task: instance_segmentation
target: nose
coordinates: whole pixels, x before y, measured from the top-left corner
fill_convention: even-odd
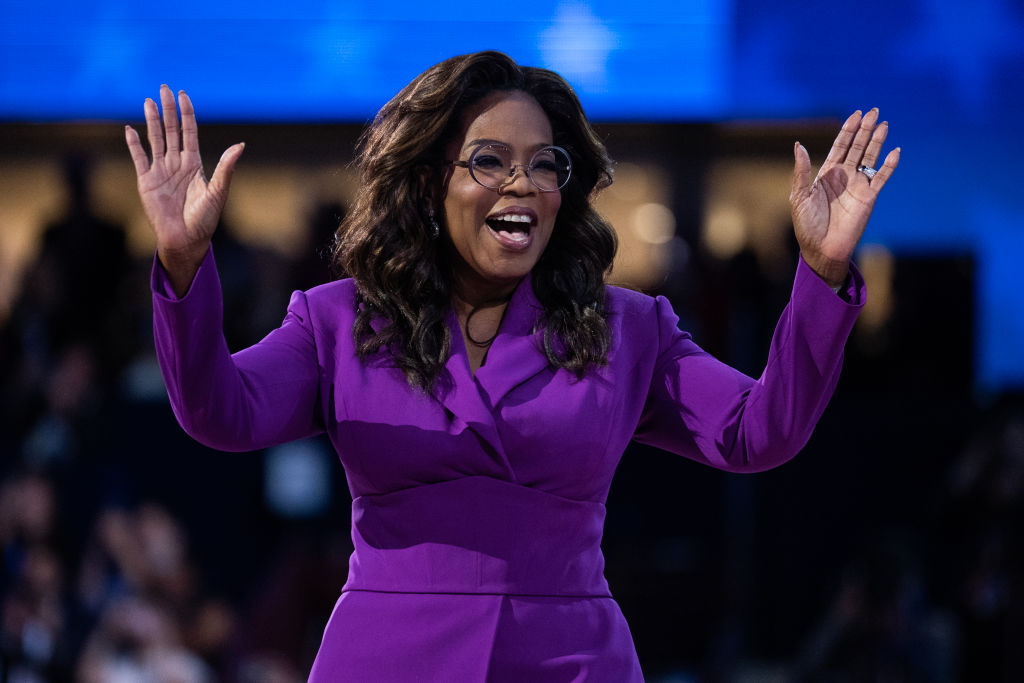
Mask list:
[[[515,164],[510,168],[509,175],[498,189],[500,193],[512,193],[519,195],[532,194],[536,188],[528,176],[528,165],[524,164]]]

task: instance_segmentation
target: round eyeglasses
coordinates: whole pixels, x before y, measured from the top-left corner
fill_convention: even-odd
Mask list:
[[[568,152],[563,148],[556,146],[547,146],[534,153],[527,165],[513,163],[513,152],[508,146],[497,143],[486,143],[474,148],[467,161],[445,161],[446,164],[467,168],[471,176],[477,183],[486,188],[496,190],[513,181],[518,171],[522,169],[527,177],[536,188],[543,192],[555,192],[564,187],[570,178],[572,165]]]

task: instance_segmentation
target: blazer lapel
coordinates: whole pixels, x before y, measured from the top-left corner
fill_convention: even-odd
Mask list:
[[[500,402],[509,391],[547,368],[549,364],[541,349],[539,338],[534,329],[544,310],[534,295],[529,277],[525,277],[516,288],[507,308],[496,337],[489,350],[485,364],[478,369],[474,377],[470,370],[461,331],[454,311],[449,312],[448,322],[452,337],[452,351],[446,363],[447,377],[441,379],[433,394],[448,410],[491,446],[511,470],[496,424],[496,413]]]
[[[446,363],[447,377],[440,377],[434,392],[435,397],[450,412],[495,449],[502,459],[505,459],[504,451],[495,423],[492,407],[474,379],[470,370],[460,328],[455,313],[450,311],[447,322],[451,331],[452,343],[452,351]]]
[[[507,308],[497,335],[488,352],[485,364],[476,371],[476,379],[492,407],[497,407],[506,394],[514,388],[548,367],[549,363],[542,350],[541,337],[534,331],[543,314],[543,308],[533,292],[530,276],[522,279],[514,292]]]

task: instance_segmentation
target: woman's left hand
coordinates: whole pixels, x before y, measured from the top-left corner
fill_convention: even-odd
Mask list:
[[[864,231],[879,193],[897,166],[900,154],[900,148],[893,149],[872,178],[857,169],[864,167],[873,168],[877,162],[888,131],[888,122],[878,123],[878,109],[873,109],[864,116],[858,110],[846,120],[816,178],[811,180],[811,162],[807,151],[799,142],[794,146],[795,163],[790,201],[793,223],[801,254],[808,265],[832,287],[841,286],[846,280],[852,255]]]

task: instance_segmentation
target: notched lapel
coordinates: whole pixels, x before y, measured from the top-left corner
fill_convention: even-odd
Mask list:
[[[513,389],[546,369],[550,365],[541,349],[539,337],[534,330],[544,311],[534,294],[528,276],[517,286],[483,366],[478,369],[474,377],[470,370],[460,327],[453,311],[449,313],[448,322],[452,337],[452,352],[446,363],[447,377],[441,378],[433,392],[437,400],[481,437],[494,447],[501,456],[507,460],[496,424],[496,410],[502,399]]]
[[[547,368],[549,364],[541,345],[541,336],[534,331],[543,314],[543,308],[533,291],[529,275],[520,282],[512,296],[496,337],[488,353],[486,361],[476,372],[476,379],[486,396],[491,406],[498,406],[504,397],[513,389]]]
[[[447,410],[460,419],[472,430],[487,442],[506,460],[503,447],[496,427],[492,408],[471,373],[460,329],[453,310],[449,315],[447,321],[452,338],[452,351],[446,363],[446,376],[440,377],[433,391],[434,396]]]

